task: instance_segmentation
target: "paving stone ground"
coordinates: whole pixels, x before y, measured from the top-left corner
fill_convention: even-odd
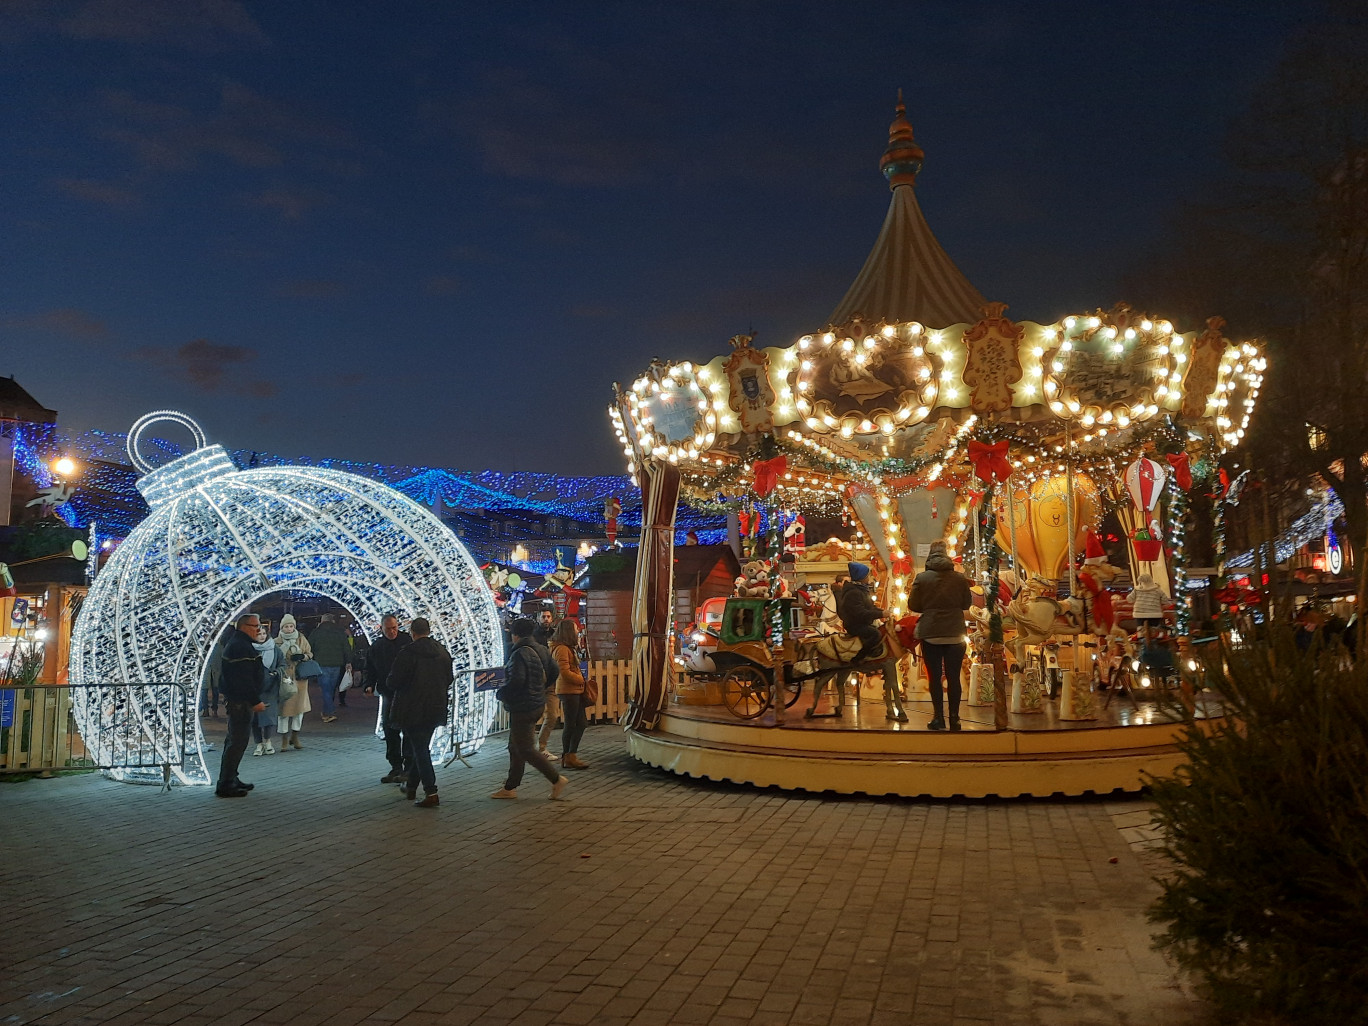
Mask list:
[[[325,729],[310,718],[301,752],[244,760],[243,776],[258,787],[244,800],[217,800],[208,788],[180,788],[168,794],[87,775],[0,785],[0,1024],[329,1024],[584,1024],[597,1026],[722,1024],[1196,1024],[1203,1009],[1152,947],[1143,911],[1158,891],[1144,857],[1153,841],[1142,801],[940,802],[817,797],[681,780],[631,761],[617,727],[591,727],[582,752],[593,769],[574,774],[567,801],[552,803],[546,781],[531,775],[514,803],[486,798],[502,781],[507,756],[497,735],[470,763],[439,770],[441,808],[417,810],[377,779],[385,770],[380,743],[365,733],[365,710],[350,709]]]

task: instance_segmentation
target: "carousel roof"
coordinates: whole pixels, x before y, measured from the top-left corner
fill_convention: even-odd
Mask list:
[[[934,237],[916,199],[915,184],[925,153],[916,145],[900,92],[887,148],[879,164],[893,194],[881,232],[855,281],[829,318],[829,323],[842,326],[858,316],[866,320],[888,322],[917,321],[928,324],[941,325],[978,321],[986,300],[957,267]]]

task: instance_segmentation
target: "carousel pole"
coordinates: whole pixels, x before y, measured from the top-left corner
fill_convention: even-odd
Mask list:
[[[1075,566],[1075,498],[1073,448],[1071,421],[1065,421],[1066,446],[1065,451],[1067,546],[1069,600],[1073,600],[1076,596],[1077,586]],[[1061,718],[1074,716],[1073,684],[1078,672],[1078,640],[1080,636],[1076,635],[1071,647],[1070,669],[1067,674],[1061,668],[1060,713]]]
[[[1014,487],[1007,486],[1007,505],[1009,516],[1009,533],[1011,549],[1012,569],[1017,578],[1018,590],[1023,583],[1020,578],[1021,572],[1017,549],[1016,532],[1016,522],[1014,498]]]
[[[979,516],[988,518],[987,531],[990,542],[987,585],[985,589],[985,605],[989,618],[989,644],[988,649],[993,675],[993,701],[995,730],[1002,731],[1008,729],[1008,682],[1002,615],[999,606],[1001,548],[996,539],[996,515],[993,511],[994,482],[989,481],[975,523],[977,528]],[[1008,484],[1009,508],[1012,488]]]

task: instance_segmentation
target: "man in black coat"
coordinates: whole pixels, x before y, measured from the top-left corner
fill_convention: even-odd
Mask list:
[[[529,618],[519,618],[512,623],[513,646],[505,670],[505,683],[496,693],[510,717],[509,740],[510,769],[504,787],[490,796],[497,799],[514,799],[528,762],[552,783],[552,799],[560,799],[569,780],[558,773],[548,760],[538,752],[533,730],[544,709],[547,681],[554,681],[558,669],[547,651],[533,639],[537,624]]]
[[[538,621],[534,634],[534,638],[538,644],[549,649],[550,643],[555,630],[555,620],[553,610],[544,609],[539,613]]]
[[[451,684],[454,678],[451,655],[430,634],[430,623],[420,616],[411,622],[412,643],[402,649],[395,658],[386,683],[394,698],[389,719],[402,732],[405,757],[409,768],[405,786],[405,796],[415,801],[418,784],[422,782],[425,797],[414,802],[419,807],[436,807],[439,802],[430,746],[436,728],[448,723]]]
[[[390,773],[380,779],[382,783],[406,783],[409,775],[405,765],[401,730],[389,721],[389,712],[393,697],[388,680],[398,654],[414,640],[409,634],[400,630],[397,618],[391,614],[383,617],[381,623],[382,636],[370,647],[367,659],[364,682],[365,694],[380,693],[382,700],[381,716],[385,747],[385,757],[390,766]]]
[[[265,673],[261,657],[254,644],[262,622],[257,614],[248,613],[238,617],[236,630],[223,648],[220,687],[226,702],[228,722],[216,795],[220,797],[244,797],[255,785],[242,783],[238,775],[240,762],[250,738],[253,714],[266,708],[260,697],[265,684]]]

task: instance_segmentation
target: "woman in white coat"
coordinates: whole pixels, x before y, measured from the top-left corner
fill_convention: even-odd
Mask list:
[[[311,711],[307,680],[295,678],[294,674],[298,663],[312,658],[312,651],[307,639],[298,630],[293,614],[287,614],[281,619],[280,630],[275,639],[283,656],[282,678],[291,681],[297,689],[294,695],[281,701],[279,705],[278,729],[281,737],[281,753],[292,747],[297,750],[302,749],[299,738],[305,713]]]

